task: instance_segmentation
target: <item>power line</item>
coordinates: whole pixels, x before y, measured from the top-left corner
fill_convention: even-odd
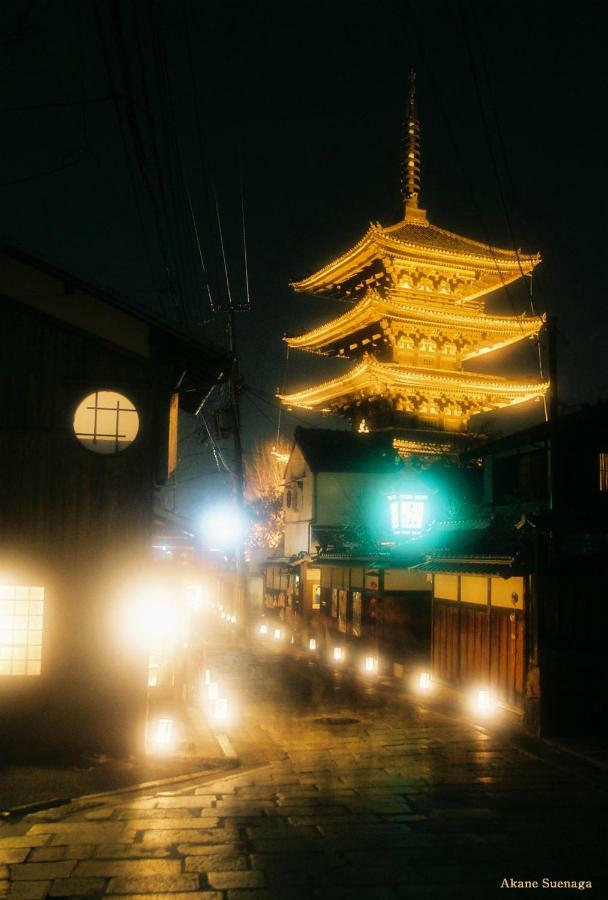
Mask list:
[[[245,280],[246,302],[247,310],[251,310],[250,295],[248,262],[246,232],[245,210],[244,201],[244,190],[242,186],[241,191],[241,205],[242,227],[243,252],[244,266]]]
[[[523,269],[512,226],[501,175],[493,145],[492,138],[482,93],[468,27],[464,0],[460,0],[459,5],[463,30],[468,57],[489,154],[497,184],[499,196],[511,243],[515,252],[519,269],[527,289],[531,307],[532,313],[537,316],[532,296],[526,281],[526,274]],[[478,41],[481,59],[494,115],[495,129],[502,152],[504,164],[508,167],[506,151],[502,134],[496,113],[493,94],[488,73],[487,61],[482,41],[479,35],[478,23],[475,23],[478,31]]]
[[[71,108],[77,106],[99,104],[107,102],[113,102],[117,99],[124,99],[124,94],[118,94],[117,98],[113,94],[109,94],[93,98],[81,98],[77,100],[61,101],[51,101],[0,108],[0,114],[21,112],[38,111],[65,108]]]
[[[142,210],[139,198],[129,149],[123,121],[118,103],[110,57],[101,17],[100,0],[96,1],[95,7],[97,28],[101,42],[102,54],[111,91],[116,118],[118,125],[130,182],[139,222],[143,246],[152,278],[156,281],[152,258]]]
[[[204,193],[207,212],[207,219],[209,227],[213,219],[210,198],[210,180],[208,171],[207,148],[204,138],[198,94],[197,82],[194,72],[191,33],[188,20],[186,1],[182,0],[181,7],[182,15],[186,37],[187,58],[189,75],[192,87],[192,94],[196,132],[199,146],[200,156],[203,171]],[[208,281],[207,283],[211,313],[214,314],[216,310],[216,305],[213,300],[212,292]],[[214,263],[214,257],[212,253],[211,262],[214,272],[214,278],[217,287],[217,274]]]
[[[66,163],[54,168],[45,170],[5,182],[0,182],[0,187],[4,187],[22,184],[31,180],[56,174],[80,164],[80,158],[72,162]]]
[[[233,304],[230,285],[227,261],[224,245],[218,198],[215,189],[214,190],[215,206],[218,230],[219,234],[221,251],[223,263],[226,286],[229,309],[234,309]]]
[[[459,5],[464,37],[480,113],[486,139],[487,146],[497,184],[499,196],[511,242],[515,252],[519,269],[527,291],[531,310],[533,315],[537,315],[532,290],[532,277],[528,285],[517,247],[498,163],[494,150],[491,132],[487,116],[468,28],[467,19],[464,0],[459,0]],[[497,114],[496,108],[483,41],[480,34],[478,22],[474,19],[476,28],[481,60],[490,99],[490,104],[494,118],[495,130],[503,158],[503,163],[509,176],[510,172],[505,144]],[[538,364],[540,377],[544,378],[541,344],[537,339],[537,346]],[[548,420],[548,411],[545,397],[543,396],[545,419]]]

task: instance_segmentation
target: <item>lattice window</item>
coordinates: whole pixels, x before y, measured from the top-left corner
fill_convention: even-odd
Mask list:
[[[0,585],[0,675],[17,676],[40,676],[41,670],[44,599],[44,588],[40,586],[26,586]]]
[[[115,454],[128,447],[134,441],[139,429],[139,416],[133,404],[124,396],[113,391],[98,391],[89,395],[81,402],[76,411],[73,424],[74,432],[80,443],[88,449],[101,454]]]

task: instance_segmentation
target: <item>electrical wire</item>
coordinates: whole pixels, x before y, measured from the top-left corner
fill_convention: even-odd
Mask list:
[[[514,248],[520,273],[527,290],[532,315],[538,316],[533,298],[532,285],[532,274],[528,283],[517,247],[500,170],[494,149],[491,132],[485,106],[467,22],[467,16],[464,0],[459,0],[459,6],[464,38],[481,118],[489,154],[497,184],[499,196],[511,243]],[[497,114],[496,104],[489,75],[489,69],[482,38],[477,20],[474,20],[479,48],[479,53],[490,99],[490,104],[494,119],[495,131],[508,177],[510,177],[510,171],[505,143]],[[538,364],[540,377],[544,378],[541,344],[537,339]],[[543,395],[545,419],[549,419],[546,401]]]
[[[186,1],[182,0],[181,8],[186,40],[187,58],[189,75],[192,87],[192,93],[196,133],[199,146],[199,154],[203,172],[203,179],[205,187],[204,194],[207,212],[207,219],[209,226],[213,221],[210,192],[211,181],[208,170],[208,156],[207,147],[204,137],[202,118],[198,96],[197,79],[195,78],[192,47],[192,30],[188,21],[187,6]],[[215,314],[217,305],[213,300],[213,292],[208,284],[211,314]],[[217,286],[218,279],[214,256],[211,253],[211,266],[215,283]]]
[[[213,191],[214,195],[216,215],[223,263],[226,286],[229,309],[233,309],[233,305],[229,277],[227,261],[224,244],[218,198],[215,189]]]
[[[53,175],[80,164],[81,160],[79,159],[54,168],[45,170],[5,182],[0,182],[0,187],[4,187],[22,184],[35,179],[48,176]]]
[[[204,277],[210,308],[213,314],[215,312],[215,308],[203,255],[197,224],[189,191],[186,191],[187,199],[195,238],[198,255]]]
[[[243,250],[244,269],[245,279],[246,305],[247,312],[251,310],[249,280],[248,259],[247,250],[246,227],[244,197],[244,190],[241,186],[241,206],[242,228]]]
[[[115,87],[110,57],[101,15],[100,0],[95,5],[96,21],[106,72],[110,86],[116,118],[118,125],[130,182],[140,227],[142,242],[153,282],[156,280],[152,257],[142,209],[139,197],[125,129],[118,101],[118,94]]]

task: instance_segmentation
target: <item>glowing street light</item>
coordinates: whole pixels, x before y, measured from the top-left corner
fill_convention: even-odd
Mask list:
[[[232,624],[236,624],[237,620],[236,614],[235,616],[234,614],[230,616],[230,621]]]
[[[171,747],[173,740],[173,720],[168,718],[159,718],[156,723],[156,727],[154,733],[154,742],[159,749],[166,751]]]
[[[275,640],[280,640],[282,635],[282,632],[280,628],[275,628],[274,631],[273,636]]]
[[[367,674],[373,674],[377,672],[378,666],[378,659],[373,656],[366,656],[364,663],[364,669]]]
[[[260,635],[267,635],[268,633],[268,626],[262,623],[259,627],[259,631]]]
[[[308,645],[309,646],[309,650],[314,651],[317,649],[317,644],[316,639],[310,637]]]
[[[344,658],[344,651],[342,647],[338,646],[333,648],[333,657],[334,661],[342,661]]]
[[[478,712],[486,714],[492,711],[493,706],[489,689],[481,689],[477,691],[475,706]]]
[[[235,549],[245,536],[246,526],[244,516],[235,503],[226,503],[214,506],[205,512],[201,518],[200,523],[201,536],[204,546],[217,549]]]
[[[214,713],[214,717],[216,721],[221,722],[225,722],[228,717],[228,702],[226,698],[218,698],[215,703]]]
[[[422,672],[419,677],[419,681],[418,685],[420,690],[429,690],[431,686],[431,677],[430,673],[426,672]]]

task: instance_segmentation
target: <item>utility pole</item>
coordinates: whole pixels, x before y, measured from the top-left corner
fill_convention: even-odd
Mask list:
[[[230,303],[228,311],[228,337],[229,349],[232,355],[232,364],[229,385],[230,401],[232,412],[234,462],[233,471],[233,493],[241,526],[244,520],[244,477],[240,414],[240,388],[236,331],[236,320],[234,306]],[[244,536],[242,526],[238,536],[235,551],[235,599],[236,613],[241,626],[245,626],[247,613],[246,604],[246,593],[244,547]]]
[[[546,325],[548,342],[549,390],[549,402],[548,413],[550,448],[549,458],[550,474],[550,505],[554,515],[559,505],[558,468],[558,421],[559,409],[558,386],[557,341],[557,320],[555,316],[548,316]]]

